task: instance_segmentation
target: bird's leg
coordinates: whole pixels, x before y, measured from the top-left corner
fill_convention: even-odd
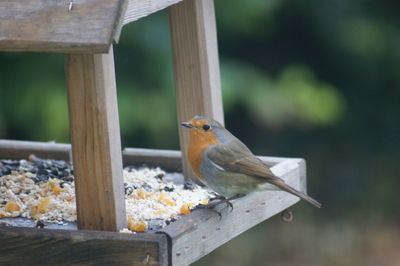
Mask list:
[[[227,199],[229,200],[233,200],[241,198],[247,195],[245,194],[238,194],[234,196],[233,196]]]
[[[210,200],[211,202],[206,205],[198,205],[193,209],[206,209],[216,213],[219,215],[220,219],[222,218],[222,214],[218,211],[214,209],[217,206],[223,203],[227,203],[227,207],[231,207],[231,213],[233,210],[233,204],[229,201],[234,200],[245,196],[245,194],[237,194],[237,195],[227,198],[222,196],[218,196]],[[218,198],[218,202],[213,200],[217,200]]]
[[[219,216],[220,220],[222,217],[222,213],[214,209],[219,204],[227,202],[227,200],[224,196],[220,195],[218,195],[213,198],[210,199],[208,204],[204,205],[201,204],[196,206],[194,209],[205,209],[211,211],[215,213]],[[232,206],[230,202],[229,201],[230,206]]]
[[[231,202],[229,201],[244,197],[246,195],[244,194],[238,194],[229,198],[225,199],[227,204],[227,205],[231,207],[231,213],[233,210],[233,206]]]
[[[216,196],[210,199],[209,198],[209,202],[216,200],[221,200],[225,199],[225,197],[221,195],[216,195]]]
[[[213,208],[218,205],[221,202],[217,202],[217,203],[216,205],[214,201],[213,203],[209,203],[205,205],[201,204],[197,205],[193,210],[198,209],[205,209],[213,212],[217,214],[218,214],[218,215],[220,219],[222,218],[222,214],[218,211]],[[217,198],[214,198],[209,201],[216,199]]]
[[[212,199],[213,202],[210,203],[206,205],[202,205],[202,207],[198,206],[201,208],[204,208],[211,209],[223,203],[226,203],[229,208],[230,206],[232,210],[230,211],[233,211],[233,206],[231,202],[229,201],[234,200],[240,198],[246,195],[244,194],[237,194],[237,195],[227,198],[222,196],[218,196],[218,197]],[[220,201],[213,201],[217,199]]]

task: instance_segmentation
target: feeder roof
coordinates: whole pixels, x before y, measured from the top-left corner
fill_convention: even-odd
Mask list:
[[[63,52],[87,52],[106,53],[113,42],[118,40],[122,26],[127,23],[138,19],[180,1],[181,0],[4,0],[0,4],[0,51],[38,51]]]

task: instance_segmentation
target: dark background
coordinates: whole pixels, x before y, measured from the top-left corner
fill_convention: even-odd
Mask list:
[[[215,0],[217,21],[226,126],[258,155],[301,157],[307,160],[309,194],[323,203],[323,209],[316,209],[303,202],[293,207],[295,218],[292,223],[284,223],[277,217],[268,220],[241,235],[194,264],[198,266],[205,265],[400,265],[399,197],[400,153],[400,85],[400,2],[393,0],[378,1],[366,0],[253,0],[239,1]],[[123,30],[120,43],[115,49],[121,131],[123,146],[136,147],[178,149],[178,139],[170,43],[167,12],[163,11],[126,26]],[[0,53],[0,138],[45,141],[69,142],[68,113],[62,54]]]

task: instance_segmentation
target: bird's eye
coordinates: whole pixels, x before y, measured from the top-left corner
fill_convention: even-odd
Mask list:
[[[202,127],[204,131],[208,131],[210,128],[210,126],[206,124],[202,126]]]

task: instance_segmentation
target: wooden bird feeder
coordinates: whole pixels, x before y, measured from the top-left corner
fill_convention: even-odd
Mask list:
[[[125,234],[117,232],[126,226],[126,217],[122,173],[123,165],[141,164],[156,165],[171,171],[183,170],[184,176],[192,176],[184,155],[177,151],[134,149],[126,148],[121,152],[117,104],[114,62],[112,46],[117,41],[124,25],[155,12],[168,7],[169,13],[176,85],[178,121],[186,121],[195,115],[205,115],[223,122],[223,118],[214,8],[212,0],[15,0],[0,2],[0,51],[39,51],[64,53],[67,84],[72,147],[64,144],[0,140],[0,158],[21,159],[32,153],[44,158],[68,160],[73,157],[77,200],[77,230],[44,229],[0,226],[0,264],[80,264],[187,265],[195,261],[244,231],[295,204],[299,199],[287,193],[279,192],[258,192],[233,202],[233,212],[221,208],[222,218],[207,210],[196,210],[167,226],[157,233]],[[306,191],[305,161],[301,159],[262,157],[275,173],[295,188]],[[186,150],[188,133],[179,129],[181,150]]]

